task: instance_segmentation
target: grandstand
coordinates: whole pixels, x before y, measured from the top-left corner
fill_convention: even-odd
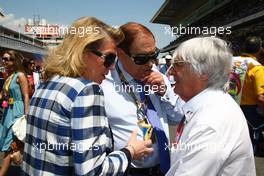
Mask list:
[[[173,30],[173,28],[179,29],[180,25],[190,29],[193,28],[201,29],[206,28],[219,28],[219,27],[224,29],[223,33],[218,33],[217,35],[233,43],[233,49],[235,54],[240,52],[242,44],[246,36],[251,35],[258,35],[264,38],[264,19],[264,0],[191,0],[186,3],[186,1],[180,0],[166,0],[158,11],[151,20],[152,23],[169,24]],[[188,32],[190,33],[177,35],[177,39],[173,41],[167,46],[162,49],[163,52],[171,51],[177,47],[179,43],[183,41],[198,35],[202,35],[204,33],[200,33]],[[231,32],[224,31],[228,28]],[[177,34],[176,32],[172,30],[173,33]]]

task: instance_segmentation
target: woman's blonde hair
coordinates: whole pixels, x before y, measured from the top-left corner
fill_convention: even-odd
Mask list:
[[[118,29],[116,29],[93,17],[82,17],[74,22],[68,30],[67,34],[66,34],[62,43],[55,49],[50,51],[50,54],[46,58],[43,65],[44,71],[44,76],[47,81],[54,76],[57,75],[72,77],[78,77],[82,74],[85,69],[85,65],[83,59],[83,54],[86,49],[90,46],[94,44],[99,44],[104,39],[111,38],[115,40],[117,44],[121,42],[124,38],[123,33]]]

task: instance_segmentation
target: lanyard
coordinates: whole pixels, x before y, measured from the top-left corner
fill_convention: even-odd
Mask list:
[[[150,103],[149,106],[151,103],[148,95],[145,94],[145,91],[140,93],[140,99],[144,99],[141,101],[139,101],[136,97],[134,92],[130,90],[129,89],[129,94],[133,99],[137,107],[137,115],[138,121],[137,123],[138,125],[141,129],[143,133],[143,138],[144,140],[151,139],[153,140],[153,143],[155,143],[156,139],[153,134],[153,126],[150,122],[149,120],[151,120],[152,116],[148,117],[147,112],[148,114],[148,103]],[[129,85],[128,81],[125,78],[117,63],[116,67],[120,80],[122,84]],[[141,85],[140,82],[139,85]],[[142,93],[142,96],[141,94]]]
[[[142,120],[142,118],[146,116],[147,106],[147,104],[149,100],[149,96],[145,95],[145,99],[141,101],[137,99],[135,94],[134,92],[129,90],[128,92],[130,96],[131,96],[135,103],[137,107],[137,111],[138,115],[142,116],[137,118],[139,119],[137,120]],[[118,62],[116,65],[116,69],[117,71],[122,84],[129,85],[129,84],[124,75],[120,69],[118,65]]]
[[[177,146],[177,144],[178,144],[180,139],[183,132],[183,131],[185,124],[185,117],[184,115],[180,122],[178,128],[177,127],[175,138],[173,144]]]

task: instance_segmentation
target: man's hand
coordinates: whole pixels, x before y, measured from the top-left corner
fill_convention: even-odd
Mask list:
[[[146,85],[150,85],[152,91],[153,91],[161,96],[163,96],[165,93],[167,89],[167,87],[163,78],[162,74],[158,72],[152,71],[151,73],[144,77],[141,81],[143,81]]]

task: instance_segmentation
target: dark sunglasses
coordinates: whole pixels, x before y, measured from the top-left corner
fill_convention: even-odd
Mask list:
[[[90,51],[94,54],[102,58],[103,60],[104,58],[104,65],[107,69],[108,68],[113,65],[116,61],[116,54],[111,53],[105,54],[99,51],[95,50],[88,50]]]
[[[153,53],[149,54],[144,54],[134,55],[130,55],[129,53],[129,55],[133,60],[135,64],[139,65],[143,65],[147,63],[151,60],[156,60],[159,54],[160,51],[157,47],[156,49]]]
[[[14,59],[12,58],[4,57],[1,59],[5,62],[10,61],[14,61]]]

